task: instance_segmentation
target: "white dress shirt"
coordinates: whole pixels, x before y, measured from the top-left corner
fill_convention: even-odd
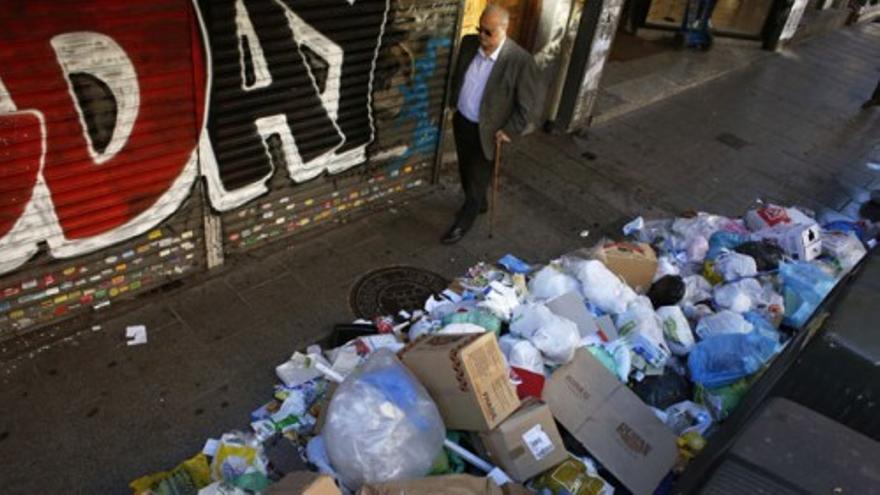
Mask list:
[[[457,104],[458,111],[467,119],[475,123],[479,121],[479,115],[480,105],[486,84],[503,45],[506,40],[506,36],[493,53],[487,56],[484,52],[482,48],[479,48],[467,70],[464,79]]]

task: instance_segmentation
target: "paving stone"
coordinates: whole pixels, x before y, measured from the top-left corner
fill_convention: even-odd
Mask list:
[[[245,330],[256,320],[262,319],[262,315],[257,315],[249,312],[245,302],[238,293],[227,285],[223,279],[216,278],[176,296],[170,306],[174,311],[201,342],[209,342],[221,339]]]

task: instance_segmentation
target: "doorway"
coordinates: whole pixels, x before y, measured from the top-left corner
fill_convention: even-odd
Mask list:
[[[593,122],[598,124],[646,106],[745,66],[767,54],[761,50],[762,40],[774,0],[718,0],[711,18],[710,27],[715,41],[708,51],[682,47],[679,32],[689,0],[627,0],[604,70],[593,114]]]
[[[757,39],[761,37],[769,15],[773,6],[773,0],[718,0],[711,18],[712,31],[719,36],[727,36],[751,38]],[[678,29],[681,25],[688,0],[649,0],[647,13],[642,24],[646,28]]]

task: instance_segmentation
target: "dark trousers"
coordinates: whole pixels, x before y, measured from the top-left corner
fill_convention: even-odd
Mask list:
[[[472,226],[480,210],[488,206],[487,199],[487,190],[490,183],[494,163],[484,157],[481,144],[478,124],[470,121],[456,111],[453,120],[453,127],[461,182],[465,197],[464,205],[457,215],[456,224],[466,230]]]

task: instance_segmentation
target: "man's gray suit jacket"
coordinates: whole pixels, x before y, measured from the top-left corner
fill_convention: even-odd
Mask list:
[[[494,158],[496,130],[502,129],[511,138],[521,135],[526,129],[536,111],[536,100],[537,68],[531,55],[508,37],[504,43],[487,81],[480,105],[479,129],[482,148],[485,157],[490,161]],[[467,69],[480,49],[478,35],[467,35],[462,39],[457,60],[454,69],[450,105],[456,107]]]

